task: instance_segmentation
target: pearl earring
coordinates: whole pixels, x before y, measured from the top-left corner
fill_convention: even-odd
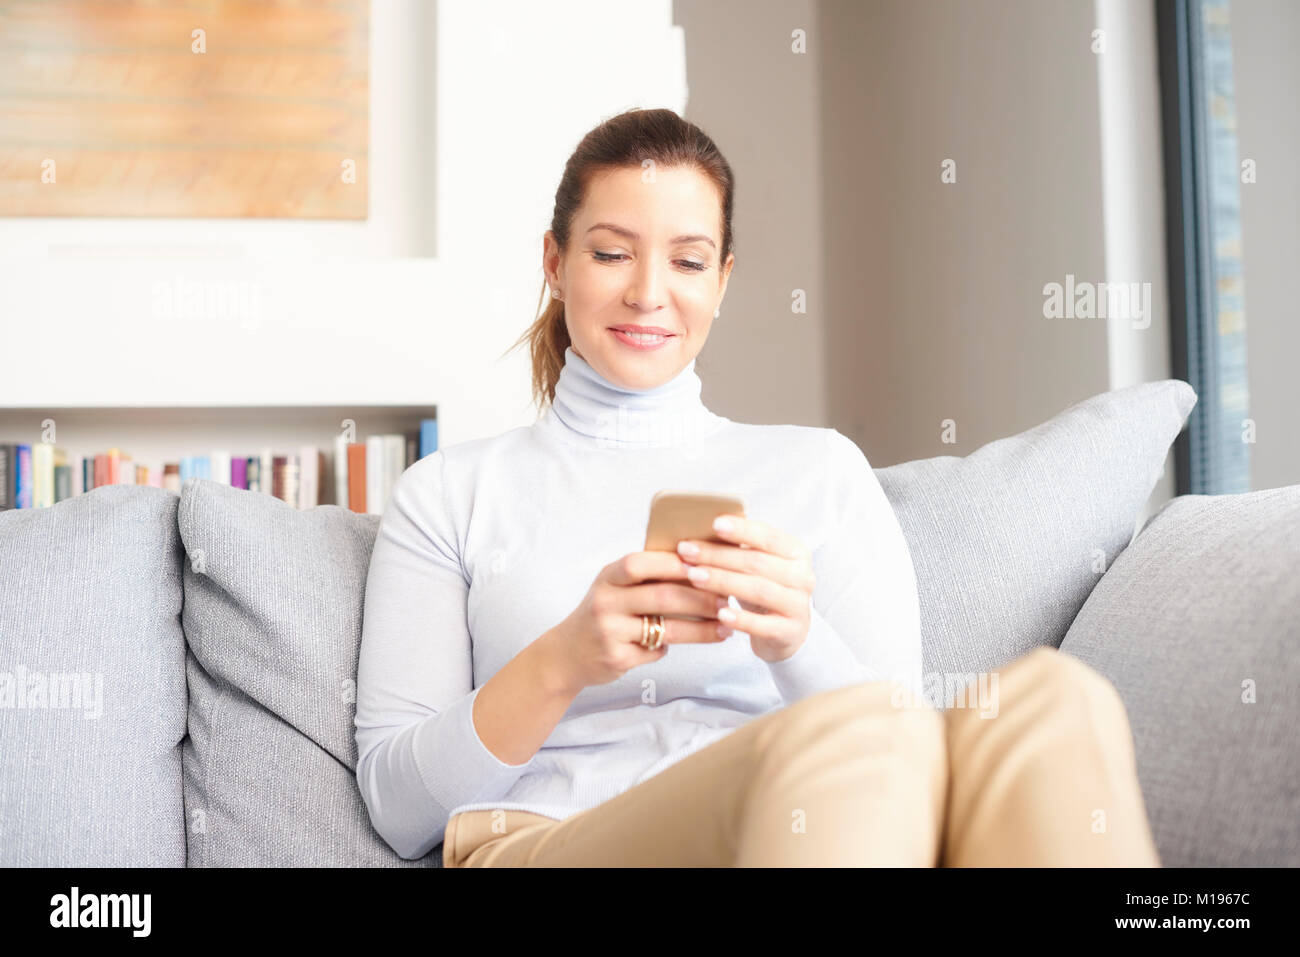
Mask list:
[[[716,310],[715,309],[714,317],[715,319],[719,317],[720,315],[720,309]]]
[[[560,292],[554,288],[552,291],[552,295],[554,299],[560,299]]]

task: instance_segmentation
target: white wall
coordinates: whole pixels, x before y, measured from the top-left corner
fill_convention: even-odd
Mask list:
[[[1035,426],[1068,405],[1110,388],[1108,331],[1103,320],[1045,319],[1043,287],[1068,275],[1098,283],[1107,275],[1097,62],[1089,43],[1095,21],[1092,3],[1026,0],[990,4],[828,1],[822,4],[825,202],[829,324],[827,365],[831,424],[855,439],[876,466],[937,455],[965,455],[989,441]],[[956,162],[956,183],[941,182],[941,163]],[[942,442],[941,422],[956,423],[956,444]]]
[[[820,85],[821,38],[816,0],[679,0],[674,5],[675,20],[685,31],[690,99],[685,115],[712,137],[732,165],[737,179],[735,212],[736,261],[722,307],[697,362],[705,403],[714,411],[740,421],[824,426],[828,415],[824,375],[828,315],[822,219],[823,104]],[[802,29],[810,39],[806,54],[792,51],[792,32]],[[804,290],[808,312],[792,312],[792,291]]]

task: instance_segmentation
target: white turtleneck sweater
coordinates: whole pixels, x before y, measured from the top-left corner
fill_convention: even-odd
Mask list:
[[[397,482],[378,531],[367,578],[355,717],[359,787],[376,831],[405,859],[421,858],[440,842],[451,815],[469,809],[516,808],[560,819],[608,800],[758,716],[813,694],[853,683],[894,677],[919,695],[922,686],[919,608],[913,566],[900,527],[867,459],[853,442],[832,428],[738,423],[705,408],[694,360],[673,379],[650,390],[629,390],[609,382],[569,347],[551,406],[533,425],[440,449],[407,469]],[[786,660],[769,663],[755,656],[743,630],[720,643],[674,645],[660,661],[633,669],[618,680],[582,690],[534,757],[519,765],[506,764],[485,747],[472,721],[476,691],[518,652],[573,612],[604,565],[643,547],[651,497],[662,488],[742,496],[748,516],[788,531],[812,550],[815,581],[807,640]]]

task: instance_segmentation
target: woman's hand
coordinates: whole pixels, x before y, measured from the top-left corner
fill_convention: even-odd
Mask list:
[[[721,597],[735,595],[743,610],[723,609],[718,618],[749,634],[753,652],[768,663],[793,656],[806,639],[810,625],[810,605],[815,583],[809,550],[793,536],[757,520],[729,514],[715,521],[714,530],[726,543],[695,540],[679,541],[678,553],[688,565],[707,574],[705,580],[692,580],[695,587]],[[722,524],[723,518],[731,523],[729,529]]]
[[[635,667],[662,659],[672,644],[688,642],[718,643],[731,635],[733,628],[718,621],[717,612],[726,606],[726,598],[697,589],[686,580],[687,565],[674,553],[662,551],[642,551],[627,554],[601,570],[580,605],[561,623],[541,637],[552,674],[557,676],[561,689],[576,695],[586,686],[610,683]],[[665,631],[658,648],[650,649],[640,644],[643,628],[642,615],[664,615]],[[669,615],[695,616],[706,620],[692,621]]]

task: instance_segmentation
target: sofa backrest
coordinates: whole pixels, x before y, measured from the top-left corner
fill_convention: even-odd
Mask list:
[[[941,456],[875,470],[909,544],[918,583],[925,678],[935,689],[958,676],[989,672],[1040,646],[1058,647],[1089,594],[1133,536],[1140,512],[1153,490],[1171,446],[1197,400],[1189,384],[1175,378],[1108,391],[1074,404],[1033,429],[986,444],[965,457]],[[940,695],[929,696],[937,707],[947,703]]]

